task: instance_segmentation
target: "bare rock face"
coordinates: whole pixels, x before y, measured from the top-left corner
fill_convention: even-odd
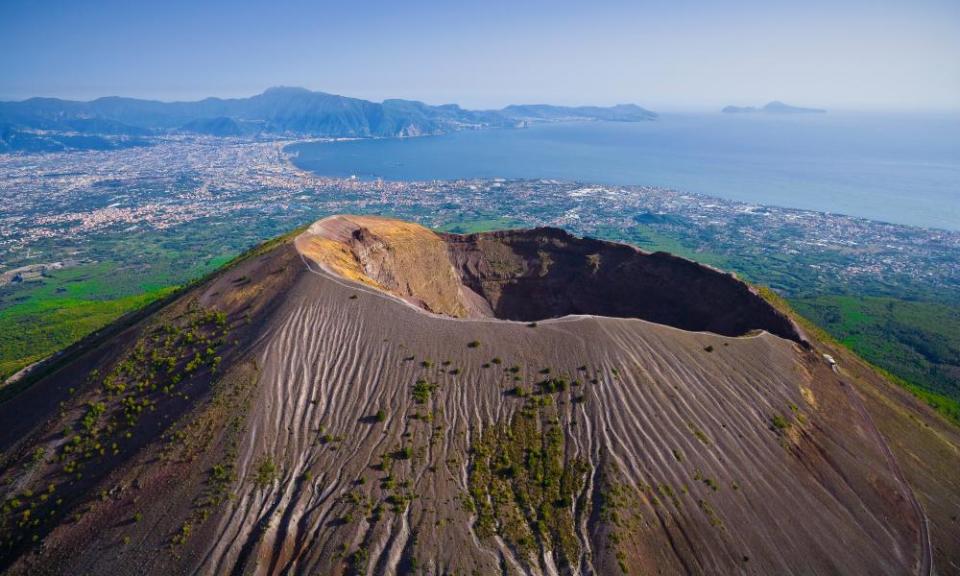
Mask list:
[[[707,331],[730,336],[742,335],[754,330],[764,330],[782,337],[799,341],[801,336],[792,322],[732,276],[665,253],[648,254],[626,245],[575,237],[559,229],[542,228],[463,236],[443,235],[450,246],[451,257],[465,285],[485,298],[497,318],[528,321],[582,314],[626,318],[637,318],[692,331]]]
[[[302,254],[320,266],[345,279],[364,283],[401,298],[428,311],[456,317],[476,315],[462,295],[459,277],[450,264],[445,243],[441,237],[417,224],[369,216],[335,216],[317,222],[296,239],[296,244]]]
[[[960,563],[960,432],[839,346],[810,337],[804,346],[788,315],[769,306],[735,278],[687,261],[545,229],[460,236],[437,234],[413,223],[343,215],[322,220],[300,235],[267,243],[189,289],[105,329],[0,393],[0,568],[5,574],[625,574],[951,574]]]

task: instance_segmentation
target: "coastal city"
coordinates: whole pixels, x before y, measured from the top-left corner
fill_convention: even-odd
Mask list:
[[[502,179],[407,182],[324,177],[297,168],[284,149],[292,139],[252,140],[189,136],[158,137],[151,146],[117,150],[0,155],[0,282],[11,282],[52,266],[83,262],[85,245],[112,234],[145,233],[217,225],[234,231],[248,246],[330,213],[378,213],[413,219],[435,228],[468,232],[480,226],[558,226],[576,234],[625,240],[645,249],[663,249],[749,273],[750,266],[770,268],[771,263],[790,261],[789,273],[806,283],[875,286],[893,284],[931,290],[960,286],[960,233],[882,223],[848,216],[749,204],[650,186],[609,186],[547,180],[506,180]]]

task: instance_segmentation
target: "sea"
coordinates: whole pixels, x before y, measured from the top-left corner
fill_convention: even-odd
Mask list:
[[[960,114],[878,114],[834,113],[784,116],[707,114],[662,114],[657,120],[637,123],[579,122],[534,125],[524,128],[473,130],[439,136],[300,143],[287,147],[296,165],[320,175],[406,181],[485,178],[540,178],[619,185],[650,185],[751,203],[835,213],[907,225],[960,231]]]

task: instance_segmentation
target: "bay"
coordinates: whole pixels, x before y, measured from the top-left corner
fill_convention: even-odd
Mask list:
[[[287,147],[298,167],[328,176],[409,181],[472,178],[545,178],[594,183],[652,185],[747,202],[836,213],[908,225],[960,230],[960,114],[885,114],[831,113],[822,115],[771,116],[707,114],[663,114],[657,121],[636,123],[588,122],[534,125],[528,128],[467,131],[430,137],[301,143]]]

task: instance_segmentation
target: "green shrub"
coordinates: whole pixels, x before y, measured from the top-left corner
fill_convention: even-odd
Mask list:
[[[416,404],[425,404],[430,398],[435,386],[430,384],[425,380],[421,378],[416,381],[413,388],[413,397]]]
[[[771,419],[771,424],[773,428],[779,431],[785,430],[790,427],[790,423],[780,414],[775,414]]]
[[[255,471],[254,482],[257,487],[264,488],[272,484],[277,479],[279,472],[278,468],[270,456],[264,456],[259,462]]]

